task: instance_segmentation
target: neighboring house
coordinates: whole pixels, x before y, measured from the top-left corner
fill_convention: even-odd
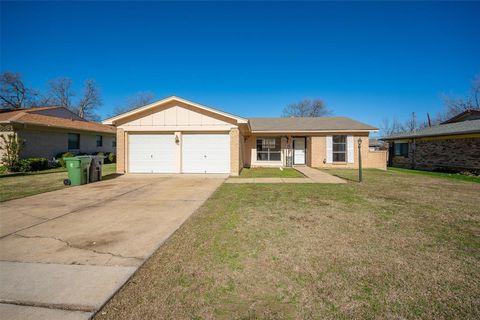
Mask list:
[[[369,147],[371,151],[387,150],[388,148],[388,144],[385,142],[379,139],[370,139],[369,142]]]
[[[246,119],[176,97],[171,97],[105,120],[104,124],[117,126],[117,171],[132,173],[228,173],[232,175],[238,175],[243,167],[257,167],[264,166],[281,167],[297,165],[306,165],[314,167],[347,168],[358,168],[358,138],[362,139],[361,149],[363,167],[386,169],[386,151],[369,152],[369,133],[378,129],[345,117],[295,118],[260,118]]]
[[[115,152],[116,142],[116,128],[98,123],[86,121],[74,113],[67,109],[62,107],[37,107],[37,108],[6,110],[0,110],[0,134],[4,135],[8,134],[15,133],[24,141],[23,149],[20,154],[21,158],[42,157],[49,159],[53,159],[57,154],[67,151],[73,153]]]
[[[480,170],[480,112],[471,110],[462,113],[438,125],[411,132],[392,135],[382,139],[389,143],[389,165],[397,167],[413,168],[427,170],[445,170],[456,171],[471,170],[476,171]]]

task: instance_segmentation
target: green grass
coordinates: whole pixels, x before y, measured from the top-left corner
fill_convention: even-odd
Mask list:
[[[18,176],[37,175],[41,174],[45,174],[62,172],[66,172],[66,168],[60,167],[56,167],[58,168],[54,168],[40,171],[32,172],[7,172],[6,170],[0,171],[0,178]]]
[[[241,170],[240,178],[302,178],[304,177],[301,173],[296,170],[292,168],[284,168],[281,170],[278,168],[245,168]]]
[[[36,172],[23,173],[19,174],[12,174],[0,176],[0,202],[24,197],[65,188],[63,182],[68,176],[65,168],[57,168]],[[115,164],[105,164],[102,171],[103,179],[108,179],[115,176]]]
[[[480,185],[428,176],[421,177],[402,171],[365,170],[363,183],[356,182],[357,170],[327,170],[345,179],[347,184],[223,184],[212,196],[135,274],[113,299],[96,315],[96,319],[383,319],[480,319],[480,212],[478,208]]]
[[[467,176],[469,175],[450,173],[434,172],[418,170],[399,168],[393,167],[389,167],[388,170],[390,171],[406,173],[419,175],[423,175],[433,177],[444,178],[464,181],[480,183],[480,176]]]

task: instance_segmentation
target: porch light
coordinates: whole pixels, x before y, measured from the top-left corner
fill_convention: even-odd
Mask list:
[[[179,139],[178,135],[176,133],[175,138],[175,143],[178,144],[180,140]]]
[[[358,174],[358,178],[359,182],[362,182],[363,178],[362,166],[361,149],[361,145],[362,141],[360,137],[358,140],[358,170],[359,170]]]

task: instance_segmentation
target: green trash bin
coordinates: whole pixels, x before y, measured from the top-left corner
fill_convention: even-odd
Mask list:
[[[78,156],[74,157],[66,157],[64,158],[66,165],[68,173],[69,178],[64,180],[64,185],[81,185],[85,184],[89,182],[89,171],[92,158],[89,156]]]

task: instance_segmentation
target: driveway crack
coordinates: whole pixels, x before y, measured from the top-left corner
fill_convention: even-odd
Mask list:
[[[55,240],[63,243],[68,247],[70,248],[88,251],[98,254],[109,255],[113,257],[116,257],[126,259],[134,259],[138,260],[143,261],[143,257],[130,256],[126,256],[106,251],[102,251],[94,249],[89,249],[76,246],[67,241],[63,239],[51,236],[40,236],[38,235],[30,236],[14,233],[15,236],[18,236],[23,238],[32,239],[32,238],[47,239]]]

